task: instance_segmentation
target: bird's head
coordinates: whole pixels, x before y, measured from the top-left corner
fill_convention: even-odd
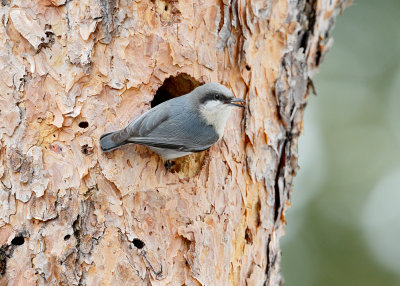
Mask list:
[[[197,95],[200,108],[205,109],[209,111],[214,111],[219,112],[223,109],[227,109],[231,107],[245,107],[245,101],[239,98],[235,98],[233,94],[229,89],[222,85],[217,83],[207,83],[195,89]]]
[[[193,91],[197,98],[197,102],[201,116],[203,117],[208,124],[213,125],[221,136],[232,107],[245,107],[245,101],[239,98],[235,98],[233,94],[229,89],[222,85],[217,83],[208,83],[198,87]]]

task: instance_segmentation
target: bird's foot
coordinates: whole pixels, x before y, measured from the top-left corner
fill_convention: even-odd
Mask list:
[[[164,164],[166,171],[167,174],[171,168],[175,163],[169,160],[166,160]]]

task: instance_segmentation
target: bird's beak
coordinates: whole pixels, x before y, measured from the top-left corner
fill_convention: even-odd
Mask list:
[[[230,99],[227,103],[231,105],[237,106],[238,107],[242,107],[242,108],[246,107],[246,101],[242,99],[237,98],[234,98]],[[237,104],[240,103],[242,104]]]

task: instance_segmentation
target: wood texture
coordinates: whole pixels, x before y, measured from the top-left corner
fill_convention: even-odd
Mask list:
[[[297,138],[302,130],[302,118],[312,75],[331,44],[330,33],[337,15],[345,5],[345,1],[333,0],[290,1],[286,0],[224,1],[155,0],[149,1],[84,0],[80,1],[56,0],[2,0],[0,8],[0,147],[0,284],[9,285],[279,285],[281,281],[279,239],[284,233],[284,217],[297,164]],[[101,133],[118,129],[150,108],[153,97],[167,79],[162,89],[175,96],[204,82],[219,82],[232,89],[235,95],[248,101],[248,109],[234,111],[227,125],[223,139],[208,151],[180,160],[172,173],[166,174],[161,160],[145,147],[130,145],[108,154],[101,153],[98,140]]]

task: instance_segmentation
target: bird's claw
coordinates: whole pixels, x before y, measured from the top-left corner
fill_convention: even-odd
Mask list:
[[[164,164],[166,171],[167,174],[171,168],[174,164],[174,162],[169,161],[171,160],[166,160]]]

